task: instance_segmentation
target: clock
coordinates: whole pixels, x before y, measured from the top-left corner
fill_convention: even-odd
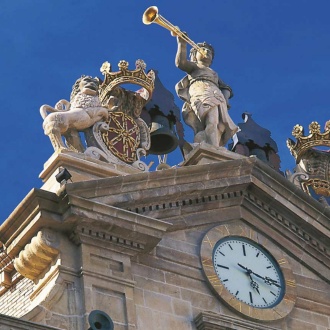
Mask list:
[[[295,303],[296,295],[295,282],[290,265],[278,248],[272,244],[269,240],[245,225],[235,224],[227,224],[212,228],[204,237],[201,246],[201,258],[203,270],[208,283],[220,298],[232,309],[250,318],[262,320],[273,320],[282,318],[289,314]]]
[[[226,289],[240,301],[251,306],[259,308],[266,308],[275,306],[282,300],[285,290],[285,284],[282,272],[276,260],[260,245],[244,237],[236,236],[230,236],[219,240],[216,244],[213,250],[213,266],[218,277]]]

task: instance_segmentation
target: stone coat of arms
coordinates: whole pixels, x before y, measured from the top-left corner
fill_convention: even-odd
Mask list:
[[[73,86],[70,101],[61,100],[53,107],[44,104],[39,110],[44,120],[43,125],[45,134],[49,136],[55,152],[66,150],[83,153],[91,157],[111,163],[136,167],[143,171],[148,171],[147,165],[140,160],[140,156],[145,156],[150,147],[150,133],[147,125],[140,116],[143,108],[150,99],[154,88],[155,75],[153,71],[145,72],[146,64],[141,60],[137,60],[135,70],[128,70],[128,62],[120,61],[118,65],[120,71],[112,72],[110,63],[104,62],[100,70],[104,76],[104,80],[87,76],[80,77]],[[136,92],[123,88],[122,84],[132,84],[141,87]],[[85,137],[85,145],[81,139],[81,132]]]

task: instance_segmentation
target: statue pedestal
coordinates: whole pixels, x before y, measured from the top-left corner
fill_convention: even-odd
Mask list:
[[[113,164],[98,160],[85,155],[84,154],[67,151],[63,151],[59,153],[54,153],[44,165],[44,170],[40,173],[39,177],[44,183],[41,189],[53,192],[57,192],[61,186],[56,180],[55,176],[64,168],[68,170],[72,176],[72,182],[76,182],[94,180],[98,179],[131,174],[140,173],[141,171],[132,167],[119,164]]]
[[[199,165],[214,163],[223,161],[239,159],[243,159],[247,157],[230,151],[223,147],[215,147],[209,144],[203,142],[199,144],[192,144],[192,149],[186,157],[185,161],[182,164],[182,166]]]

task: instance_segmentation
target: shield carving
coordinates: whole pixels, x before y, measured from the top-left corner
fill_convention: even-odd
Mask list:
[[[136,161],[137,157],[136,152],[139,146],[140,142],[140,131],[138,126],[133,118],[129,116],[122,112],[110,112],[108,121],[109,129],[102,133],[102,139],[104,143],[110,152],[121,160],[127,163],[132,163]]]

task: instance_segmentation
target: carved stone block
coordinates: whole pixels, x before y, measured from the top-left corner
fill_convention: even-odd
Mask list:
[[[36,236],[32,238],[31,243],[26,245],[24,249],[20,253],[18,257],[14,261],[14,266],[17,271],[23,276],[32,280],[36,281],[40,276],[55,260],[59,253],[58,247],[59,245],[59,239],[55,232],[49,229],[43,229],[38,232]]]

